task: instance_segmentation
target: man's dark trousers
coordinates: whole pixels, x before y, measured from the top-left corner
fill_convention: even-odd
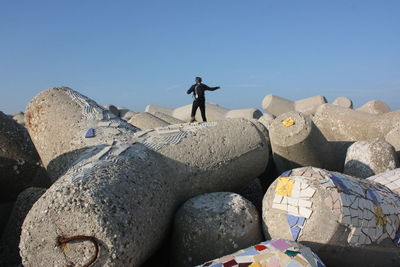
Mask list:
[[[194,118],[198,107],[200,108],[201,114],[203,121],[207,121],[205,111],[205,98],[198,98],[193,101],[191,116],[193,118]]]

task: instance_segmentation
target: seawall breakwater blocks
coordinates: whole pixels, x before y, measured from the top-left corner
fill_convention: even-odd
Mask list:
[[[288,267],[292,266],[301,267],[325,267],[325,265],[319,257],[309,248],[301,244],[295,242],[282,239],[272,239],[238,251],[232,254],[210,261],[198,266],[203,267],[207,266],[211,267],[232,266],[247,266],[254,267],[275,266]]]
[[[398,266],[399,258],[398,238],[400,222],[400,196],[385,186],[368,180],[361,180],[342,174],[311,167],[305,167],[284,172],[271,186],[263,198],[263,213],[264,231],[267,236],[291,239],[308,245],[330,266],[359,266],[363,265],[376,266]]]
[[[128,122],[134,126],[142,130],[151,129],[159,127],[163,127],[169,125],[169,123],[148,112],[141,112],[131,117],[131,118]]]
[[[143,131],[127,126],[122,122],[116,127],[109,125],[104,128],[99,136],[82,140],[82,135],[91,123],[108,122],[111,120],[98,120],[92,117],[102,112],[94,110],[87,112],[95,114],[78,115],[83,110],[81,106],[72,102],[69,107],[82,127],[78,130],[72,129],[68,136],[70,143],[77,137],[78,141],[76,147],[67,147],[64,151],[79,150],[74,162],[68,163],[69,168],[46,192],[34,205],[25,220],[22,229],[20,247],[23,264],[29,266],[50,266],[70,264],[83,264],[94,260],[98,265],[117,266],[140,266],[155,250],[163,239],[172,220],[175,211],[179,205],[188,199],[201,193],[217,191],[229,191],[244,185],[264,171],[269,156],[268,138],[256,123],[243,119],[236,119],[205,123],[177,125]],[[54,131],[52,126],[36,132],[36,140],[44,140],[41,135],[50,136],[46,131]],[[49,123],[52,116],[41,115],[39,125]],[[48,98],[53,99],[54,94],[50,93],[46,97],[42,94],[41,100],[46,103]],[[65,96],[64,90],[57,90],[52,93],[61,93],[61,97]],[[55,114],[64,110],[55,108],[50,111]],[[122,130],[119,134],[110,134],[113,129]],[[49,144],[49,149],[57,149],[57,145]],[[64,99],[64,104],[69,102],[68,94]],[[49,152],[40,150],[44,153],[57,154],[53,151]]]

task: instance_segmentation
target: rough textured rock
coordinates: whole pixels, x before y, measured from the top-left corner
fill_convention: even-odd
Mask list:
[[[296,111],[307,114],[313,115],[316,111],[319,106],[323,104],[327,103],[325,97],[321,96],[315,96],[295,101],[290,100],[277,96],[271,94],[266,96],[265,96],[262,102],[262,106],[264,110],[276,117],[284,113],[292,111]]]
[[[353,105],[352,100],[347,97],[339,97],[335,99],[332,104],[335,105],[337,105],[343,107],[352,109],[353,107]]]
[[[386,141],[392,145],[395,149],[397,153],[398,157],[400,157],[400,125],[397,125],[391,130],[387,133],[385,137],[385,141]]]
[[[142,130],[150,129],[167,126],[169,123],[147,112],[143,112],[135,115],[131,118],[128,122],[134,126]]]
[[[75,164],[69,161],[63,166],[70,166],[63,176],[58,179],[34,205],[23,223],[20,246],[23,264],[29,266],[50,266],[74,263],[83,264],[94,258],[98,266],[139,266],[157,249],[164,237],[178,206],[191,197],[206,192],[232,190],[241,187],[264,171],[268,160],[268,138],[256,124],[247,120],[239,119],[197,124],[186,124],[138,132],[123,121],[118,121],[118,126],[104,126],[95,137],[82,139],[89,125],[96,125],[100,122],[110,122],[102,109],[98,110],[95,102],[70,89],[54,88],[41,93],[30,105],[29,110],[36,110],[38,105],[44,105],[39,116],[35,116],[34,127],[39,128],[34,139],[41,143],[56,127],[41,128],[51,117],[67,107],[77,126],[64,139],[73,144],[59,149],[57,137],[49,139],[45,147],[39,145],[39,152],[51,158],[58,153],[78,150]],[[73,243],[61,238],[78,238]],[[114,129],[119,130],[118,134],[111,134]],[[61,97],[63,104],[56,105]],[[97,256],[95,247],[100,248]]]
[[[206,266],[243,266],[258,267],[265,266],[270,267],[274,266],[289,267],[298,267],[302,266],[309,267],[313,266],[318,267],[325,267],[325,265],[317,255],[311,251],[311,249],[295,242],[281,239],[274,239],[257,244],[246,249],[240,250],[230,255],[204,263],[201,267]]]
[[[263,212],[264,234],[273,238],[279,237],[296,241],[309,245],[321,258],[329,266],[398,266],[400,253],[394,242],[398,242],[396,237],[400,224],[400,196],[391,191],[387,187],[369,180],[362,180],[345,175],[311,167],[306,167],[288,171],[276,180],[267,191],[263,200]]]
[[[343,167],[341,166],[337,166],[337,163],[330,153],[330,147],[328,143],[316,127],[309,116],[295,111],[291,111],[278,116],[272,123],[269,128],[269,132],[271,145],[274,161],[279,173],[294,168],[302,166],[313,166],[326,168],[332,170],[336,170]]]
[[[12,117],[15,121],[18,121],[16,122],[22,125],[25,126],[24,112],[23,114],[23,112],[20,112],[13,114]]]
[[[399,166],[399,162],[395,151],[393,147],[388,142],[384,141],[358,141],[353,144],[348,148],[346,156],[344,169],[344,173],[352,176],[361,178],[365,178],[397,168]]]
[[[208,260],[225,255],[257,243],[261,242],[263,238],[260,220],[256,209],[253,204],[238,194],[227,192],[217,192],[197,196],[185,202],[180,208],[175,216],[173,228],[171,259],[171,266],[192,266],[200,264]]]
[[[5,266],[18,266],[21,262],[21,258],[19,255],[19,250],[18,246],[19,244],[22,224],[26,216],[33,205],[43,194],[47,190],[44,188],[40,188],[30,187],[21,192],[18,197],[15,203],[3,235],[1,241],[5,248],[3,258]]]
[[[53,87],[42,92],[32,99],[28,105],[25,112],[26,120],[26,125],[33,142],[40,154],[41,159],[53,182],[67,170],[76,159],[78,159],[82,151],[93,145],[104,144],[111,144],[114,140],[125,141],[130,140],[132,133],[139,129],[122,120],[90,99],[67,87]],[[89,138],[84,137],[89,133],[90,128],[94,130],[94,136]]]
[[[1,112],[0,113],[0,202],[6,202],[15,200],[19,193],[26,188],[32,186],[47,187],[50,185],[50,181],[41,163],[39,156],[25,128],[10,117]]]
[[[400,168],[397,168],[397,169],[384,172],[367,178],[367,180],[373,181],[381,184],[385,186],[394,192],[400,195]]]
[[[362,106],[356,109],[356,110],[366,112],[372,114],[383,114],[391,111],[391,109],[383,102],[379,100],[371,100]]]

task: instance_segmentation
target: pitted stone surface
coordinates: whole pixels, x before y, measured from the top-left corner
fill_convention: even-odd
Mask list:
[[[0,113],[0,202],[13,201],[17,198],[18,194],[26,188],[32,186],[48,187],[50,185],[50,181],[42,165],[38,154],[30,138],[28,133],[24,127],[8,116],[1,112]]]
[[[352,100],[347,97],[339,97],[335,99],[332,104],[335,105],[337,105],[343,107],[352,109],[353,107],[353,105]]]
[[[103,134],[87,143],[80,138],[81,131],[75,131],[76,136],[80,141],[75,161],[68,164],[69,168],[35,204],[24,221],[20,247],[24,266],[63,266],[67,264],[85,264],[95,255],[96,245],[100,248],[95,264],[101,266],[140,266],[155,250],[163,239],[172,220],[174,212],[181,203],[194,196],[206,192],[233,190],[242,186],[263,172],[268,162],[268,138],[258,125],[245,119],[233,119],[215,122],[180,125],[174,125],[153,130],[138,131],[121,123],[118,128],[123,132],[115,136]],[[58,242],[60,237],[69,238],[83,235],[96,241],[77,241],[60,246]],[[59,91],[50,90],[48,95],[40,94],[43,102],[49,103]],[[115,128],[109,120],[94,122],[112,125],[100,126],[105,128],[103,133],[107,133]],[[81,106],[70,103],[71,114],[79,114],[82,110]],[[43,114],[62,112],[54,106]],[[42,135],[48,135],[42,128],[38,133],[37,140],[43,140]],[[79,119],[83,125],[88,125],[93,119]],[[57,149],[56,145],[50,142],[49,149]],[[45,124],[47,119],[43,117],[39,124]],[[185,136],[176,136],[183,131]]]
[[[379,265],[388,266],[395,266],[399,258],[397,243],[397,234],[400,224],[400,196],[382,185],[369,180],[363,180],[342,174],[311,167],[305,167],[288,171],[282,174],[270,187],[264,197],[263,204],[263,218],[265,235],[275,238],[279,236],[301,242],[306,242],[330,266],[360,266],[364,265],[375,266]]]
[[[26,216],[33,205],[44,193],[47,189],[41,188],[31,187],[26,189],[19,194],[9,218],[7,225],[3,234],[1,242],[5,248],[3,259],[5,266],[18,266],[21,262],[21,258],[19,255],[19,250],[18,246],[19,244],[22,224]]]
[[[171,116],[161,112],[153,112],[155,113],[151,113],[155,116],[169,123],[170,124],[178,124],[185,123],[184,121],[177,119]]]
[[[226,192],[217,192],[213,193],[203,194],[186,201],[180,208],[175,216],[173,230],[171,256],[171,262],[172,266],[193,266],[214,258],[219,257],[233,252],[237,250],[259,242],[263,239],[259,216],[253,204],[239,195],[234,193]]]
[[[383,114],[391,111],[391,109],[383,102],[379,100],[371,100],[362,106],[356,109],[359,111],[366,112],[372,114]]]
[[[394,149],[388,142],[384,141],[358,141],[353,144],[349,147],[347,151],[344,169],[344,173],[352,176],[361,178],[365,178],[394,169],[399,167],[399,161],[397,157],[396,153]]]

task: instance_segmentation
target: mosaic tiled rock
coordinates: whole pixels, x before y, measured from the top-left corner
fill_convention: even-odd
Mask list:
[[[223,256],[254,244],[261,242],[263,238],[260,220],[257,210],[252,203],[241,196],[237,194],[228,192],[218,192],[205,194],[194,197],[183,204],[175,215],[173,230],[171,252],[171,266],[193,266],[214,258]]]
[[[339,97],[335,99],[332,103],[333,105],[337,105],[343,107],[352,109],[353,107],[353,105],[352,100],[347,97]]]
[[[26,189],[19,194],[17,199],[15,203],[6,227],[1,240],[5,249],[3,257],[4,262],[5,266],[17,266],[21,263],[21,259],[19,255],[19,250],[18,246],[19,244],[22,224],[26,216],[33,205],[43,194],[47,190],[43,188],[30,187]]]
[[[302,166],[316,166],[334,170],[338,169],[337,162],[332,156],[330,152],[330,147],[328,143],[315,126],[309,116],[295,111],[291,111],[278,116],[272,123],[269,128],[270,141],[275,165],[280,173],[286,170]]]
[[[235,119],[216,122],[177,125],[136,132],[134,128],[127,127],[123,121],[116,127],[109,125],[94,137],[87,138],[86,149],[80,149],[85,141],[81,138],[86,132],[84,126],[80,131],[74,128],[68,141],[74,142],[73,136],[78,139],[79,158],[46,192],[34,205],[25,219],[22,229],[20,247],[23,264],[27,266],[39,266],[90,265],[92,261],[99,266],[140,266],[156,249],[164,238],[178,206],[191,197],[206,192],[231,190],[242,186],[259,175],[265,169],[268,159],[268,137],[253,123],[244,119]],[[92,106],[91,110],[84,105],[70,103],[71,112],[74,116],[81,112],[81,125],[97,125],[100,121],[109,124],[110,120],[98,120],[97,115],[102,114],[93,101],[79,94],[76,101],[84,100]],[[58,89],[47,95],[42,93],[40,98],[42,102],[54,101],[53,96],[59,93],[64,102],[70,101],[64,90]],[[45,111],[36,122],[37,125],[50,124],[48,115]],[[50,149],[56,147],[58,139],[50,139],[47,145]],[[104,135],[111,129],[122,130],[118,135]],[[39,135],[48,135],[43,129],[36,132],[38,141],[44,139]],[[60,109],[47,109],[52,113],[63,112],[62,103]],[[49,127],[50,132],[55,128]],[[34,104],[31,109],[36,110]]]
[[[389,171],[372,176],[366,179],[382,184],[383,185],[384,185],[394,192],[400,195],[400,168],[397,168],[397,169]]]
[[[24,126],[20,125],[13,119],[1,112],[0,113],[0,202],[6,202],[13,201],[17,198],[18,194],[26,188],[32,186],[48,187],[51,184],[49,178],[41,164],[40,158]]]
[[[303,99],[296,101],[294,101],[270,94],[270,95],[265,96],[262,102],[262,106],[264,110],[276,117],[286,112],[295,111],[307,114],[314,114],[317,108],[321,105],[327,103],[325,97],[321,96],[315,96]]]
[[[169,125],[169,123],[147,112],[141,112],[131,117],[131,118],[128,122],[134,126],[142,130],[152,129],[155,128],[167,126]]]
[[[311,167],[306,167],[288,171],[282,174],[270,187],[264,197],[263,204],[263,218],[265,234],[275,238],[284,238],[306,243],[330,266],[362,266],[358,264],[368,263],[372,266],[392,266],[399,258],[399,250],[396,246],[396,237],[400,224],[400,196],[396,194],[383,185],[367,180],[362,180],[345,175]]]
[[[353,144],[348,148],[346,156],[344,169],[344,173],[349,175],[361,178],[365,178],[394,169],[399,166],[399,163],[397,155],[393,147],[388,142],[384,141],[375,140],[373,141],[358,141]]]
[[[237,266],[260,267],[324,267],[325,265],[319,257],[309,248],[298,243],[291,241],[280,239],[275,239],[263,242],[258,244],[236,252],[230,255],[210,261],[198,266],[205,267],[233,267]]]
[[[28,105],[25,113],[26,123],[29,133],[52,180],[54,181],[68,169],[71,165],[80,155],[82,151],[93,145],[102,144],[111,144],[114,140],[125,141],[130,140],[132,132],[140,130],[121,119],[89,98],[67,87],[53,87],[39,93]]]
[[[379,100],[372,100],[366,103],[362,106],[356,109],[356,110],[366,112],[372,114],[383,114],[391,111],[390,107],[386,104],[383,102]]]
[[[229,118],[238,118],[253,119],[257,119],[262,116],[262,112],[257,109],[252,108],[248,109],[231,110],[212,103],[206,103],[206,115],[208,121],[212,121],[221,120]],[[148,105],[144,111],[154,114],[156,112],[161,112],[186,122],[191,120],[190,114],[191,115],[192,104],[188,105],[184,106],[173,109],[174,108],[169,108],[151,105]],[[196,112],[196,121],[202,121],[200,112]]]

